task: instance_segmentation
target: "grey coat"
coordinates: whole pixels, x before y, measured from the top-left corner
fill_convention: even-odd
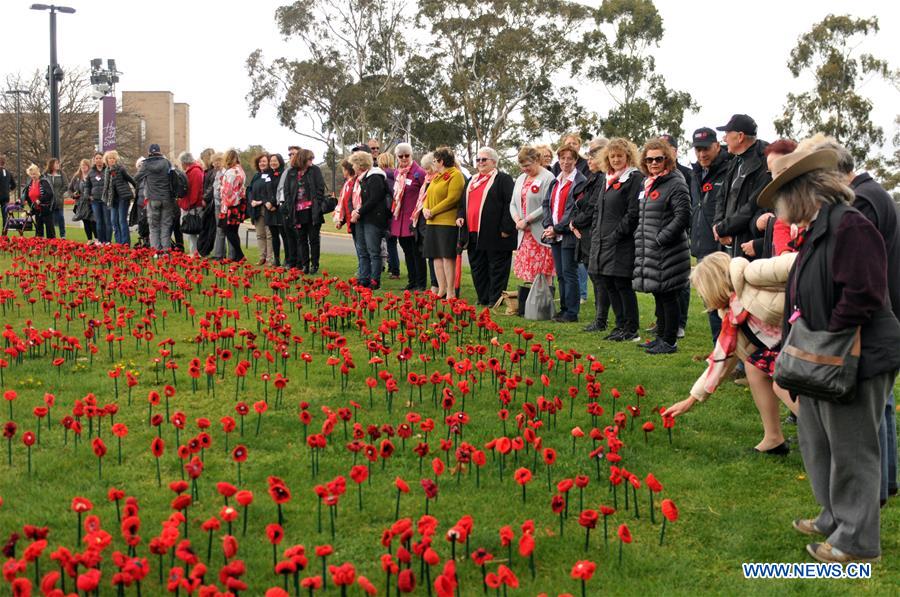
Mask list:
[[[150,155],[143,162],[140,170],[135,177],[135,186],[139,186],[141,182],[145,182],[145,196],[150,201],[174,201],[171,191],[169,181],[169,172],[172,168],[171,164],[166,158],[161,155]]]

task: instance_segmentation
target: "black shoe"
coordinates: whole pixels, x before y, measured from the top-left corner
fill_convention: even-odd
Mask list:
[[[649,349],[655,346],[660,340],[659,338],[653,338],[655,339],[645,341],[645,342],[637,344],[637,348],[645,350]]]
[[[318,273],[319,269],[320,268],[316,265],[308,269],[307,273],[310,275],[314,275]]]
[[[677,352],[677,346],[669,344],[665,340],[658,339],[656,344],[650,348],[646,349],[646,354],[671,354]]]
[[[779,456],[785,456],[789,454],[790,450],[789,446],[787,442],[783,442],[776,447],[766,450],[760,450],[756,448],[753,448],[753,451],[758,454],[774,455]]]
[[[621,328],[614,328],[612,332],[604,337],[604,340],[615,341],[619,341],[621,337],[624,332]]]
[[[636,331],[628,332],[630,331],[622,331],[619,337],[614,340],[619,341],[640,342],[640,337]]]
[[[607,330],[607,325],[595,321],[584,327],[583,330],[585,332],[601,332]]]

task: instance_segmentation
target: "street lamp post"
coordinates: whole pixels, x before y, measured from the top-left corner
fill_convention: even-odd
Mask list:
[[[12,89],[5,92],[5,94],[15,96],[16,131],[16,179],[19,185],[22,185],[21,172],[21,137],[20,116],[21,112],[20,107],[20,99],[21,95],[29,93],[29,90],[21,89]]]
[[[76,12],[72,7],[40,4],[32,4],[30,8],[34,10],[48,10],[50,14],[50,63],[47,76],[50,89],[50,133],[51,157],[60,158],[59,108],[58,83],[63,79],[63,72],[57,61],[56,36],[56,13],[72,14]]]

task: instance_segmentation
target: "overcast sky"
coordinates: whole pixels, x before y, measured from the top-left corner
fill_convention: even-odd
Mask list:
[[[298,55],[300,44],[282,41],[274,21],[274,11],[285,0],[256,0],[252,3],[157,0],[120,0],[113,2],[70,0],[77,14],[58,16],[59,60],[64,67],[88,67],[91,57],[115,58],[122,75],[119,90],[171,90],[176,101],[191,104],[191,150],[260,144],[271,150],[284,150],[288,144],[305,144],[304,140],[278,125],[271,108],[251,119],[244,98],[250,87],[244,65],[248,53],[260,46],[267,57]],[[658,69],[673,87],[688,90],[701,106],[699,113],[685,115],[685,130],[724,124],[733,112],[749,113],[758,121],[762,138],[774,138],[773,119],[781,114],[786,93],[809,88],[809,81],[794,80],[785,66],[790,50],[800,35],[829,13],[879,17],[881,31],[860,49],[890,60],[894,68],[900,67],[897,41],[900,37],[900,4],[869,0],[800,2],[780,0],[732,1],[656,0],[664,21],[665,37],[655,55]],[[1,72],[29,74],[36,68],[45,68],[49,58],[48,13],[29,10],[30,1],[3,0],[4,33],[0,38]],[[875,120],[891,138],[900,92],[881,83],[869,83],[862,91],[875,101]],[[576,83],[592,108],[604,115],[610,104],[604,90],[590,84]],[[312,147],[320,156],[323,147]]]

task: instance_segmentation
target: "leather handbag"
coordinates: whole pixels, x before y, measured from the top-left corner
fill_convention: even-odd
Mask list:
[[[198,209],[191,209],[184,214],[181,221],[181,230],[183,234],[199,234],[203,228],[202,219]]]
[[[837,332],[811,330],[801,316],[795,320],[775,363],[774,379],[778,385],[794,394],[828,402],[847,403],[854,399],[861,348],[860,327],[850,328]]]

